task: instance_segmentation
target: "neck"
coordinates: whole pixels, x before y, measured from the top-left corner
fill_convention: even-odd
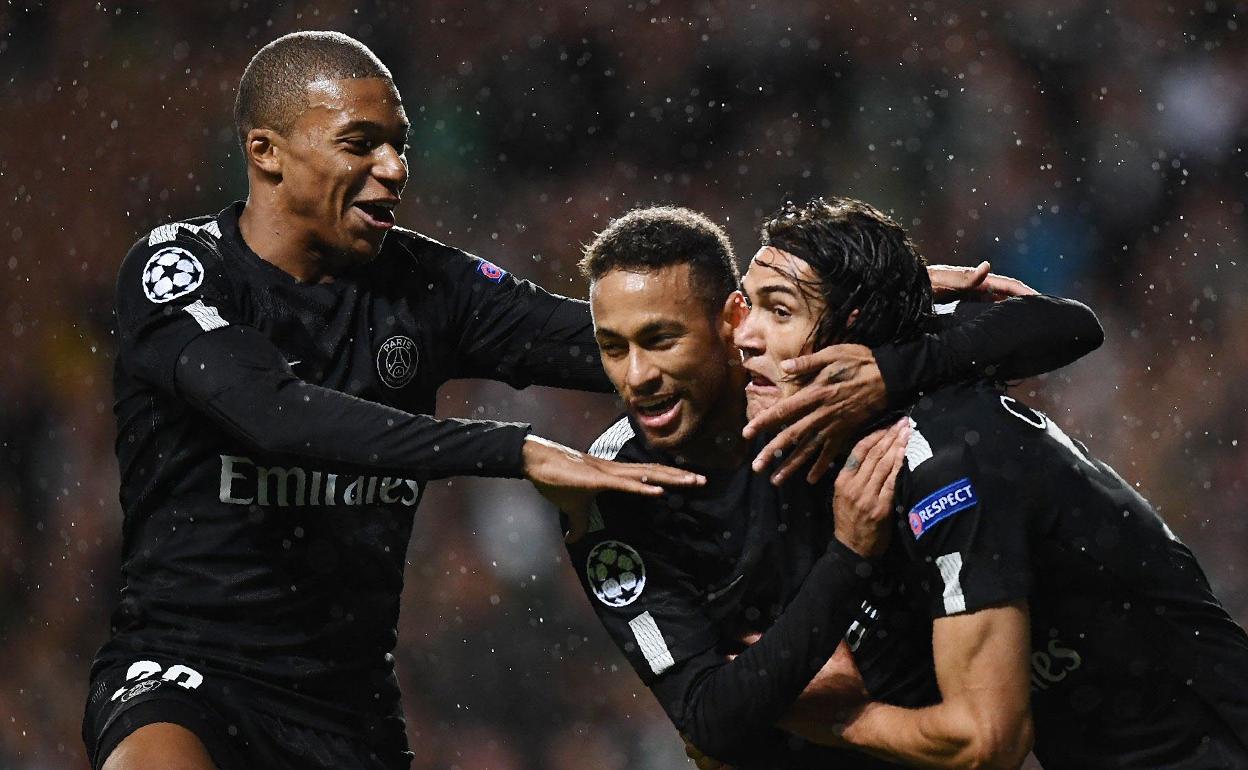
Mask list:
[[[257,195],[254,185],[239,219],[240,233],[246,245],[261,258],[289,274],[296,280],[303,283],[331,283],[343,266],[340,259],[334,259],[315,247],[306,228],[299,227],[297,217],[282,210],[276,203],[276,190],[262,189]]]

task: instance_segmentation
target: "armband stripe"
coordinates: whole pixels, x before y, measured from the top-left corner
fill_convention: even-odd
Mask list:
[[[201,299],[182,308],[196,321],[203,331],[209,331],[225,327],[229,325],[220,315],[216,307],[205,305]]]
[[[944,588],[942,596],[945,614],[953,614],[964,612],[966,608],[965,595],[960,582],[960,575],[963,565],[962,556],[958,551],[940,556],[935,560],[944,584]]]
[[[589,454],[602,459],[614,460],[625,444],[635,436],[634,431],[627,418],[621,418],[596,439],[590,447]]]
[[[930,444],[917,428],[917,423],[911,418],[909,422],[912,429],[905,451],[905,459],[909,470],[913,471],[920,465],[933,457],[933,451]]]
[[[638,646],[654,674],[660,675],[676,664],[674,659],[652,615],[647,611],[629,621],[629,625],[632,630]]]
[[[204,225],[194,225],[183,222],[176,222],[159,226],[151,231],[148,238],[148,246],[155,246],[175,240],[180,229],[196,233],[205,232],[217,239],[222,238],[218,222],[214,220]]]

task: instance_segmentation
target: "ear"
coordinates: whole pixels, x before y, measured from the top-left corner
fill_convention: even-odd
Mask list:
[[[860,309],[856,308],[851,311],[851,312],[848,318],[847,318],[845,326],[847,330],[853,327],[860,314]]]
[[[742,292],[738,290],[731,293],[725,301],[721,314],[720,333],[731,343],[736,329],[744,322],[749,313],[749,308]]]
[[[266,128],[257,128],[249,131],[244,144],[244,154],[249,165],[253,165],[263,173],[281,178],[281,152],[282,137],[276,131]]]

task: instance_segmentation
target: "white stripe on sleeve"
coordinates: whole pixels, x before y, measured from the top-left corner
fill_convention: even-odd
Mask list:
[[[639,647],[655,675],[661,674],[673,666],[675,662],[667,645],[652,615],[647,611],[632,619],[629,623]]]

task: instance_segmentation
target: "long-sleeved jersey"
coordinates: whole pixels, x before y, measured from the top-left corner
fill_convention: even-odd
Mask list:
[[[134,245],[120,269],[116,303],[120,342],[115,377],[123,530],[124,591],[94,670],[156,652],[235,679],[251,706],[326,729],[363,732],[373,720],[398,718],[398,692],[392,664],[405,553],[425,480],[453,475],[519,477],[526,425],[432,418],[437,388],[452,377],[489,377],[520,387],[534,383],[603,391],[610,388],[600,366],[586,303],[550,294],[492,264],[408,230],[393,229],[376,257],[327,283],[303,284],[255,254],[240,237],[237,203],[217,215],[161,226]]]
[[[905,554],[893,549],[881,564],[870,564],[832,538],[831,488],[794,481],[779,491],[746,464],[734,470],[706,470],[707,485],[651,499],[612,493],[599,494],[590,533],[569,549],[572,564],[600,621],[676,726],[707,754],[741,768],[874,768],[889,765],[863,754],[813,745],[773,727],[843,640],[849,644],[872,698],[910,707],[926,705],[938,698],[930,656],[930,629],[917,587],[902,579]],[[1098,346],[1103,336],[1092,312],[1078,303],[1039,296],[952,308],[943,329],[904,344],[875,350],[892,401],[912,398],[946,378],[959,379],[991,371],[1008,380],[1069,362]],[[624,461],[672,463],[674,458],[646,447],[642,433],[623,418],[595,441],[591,454]],[[759,641],[743,651],[733,645],[749,631],[766,631]],[[911,371],[904,364],[906,357],[921,363]],[[729,663],[727,652],[741,652]]]
[[[1044,415],[992,387],[961,386],[942,389],[921,400],[911,412],[915,425],[898,485],[898,539],[908,551],[931,618],[953,616],[1012,601],[1026,601],[1030,610],[1032,709],[1035,727],[1035,752],[1046,768],[1248,768],[1248,637],[1217,601],[1195,557],[1132,486]]]

